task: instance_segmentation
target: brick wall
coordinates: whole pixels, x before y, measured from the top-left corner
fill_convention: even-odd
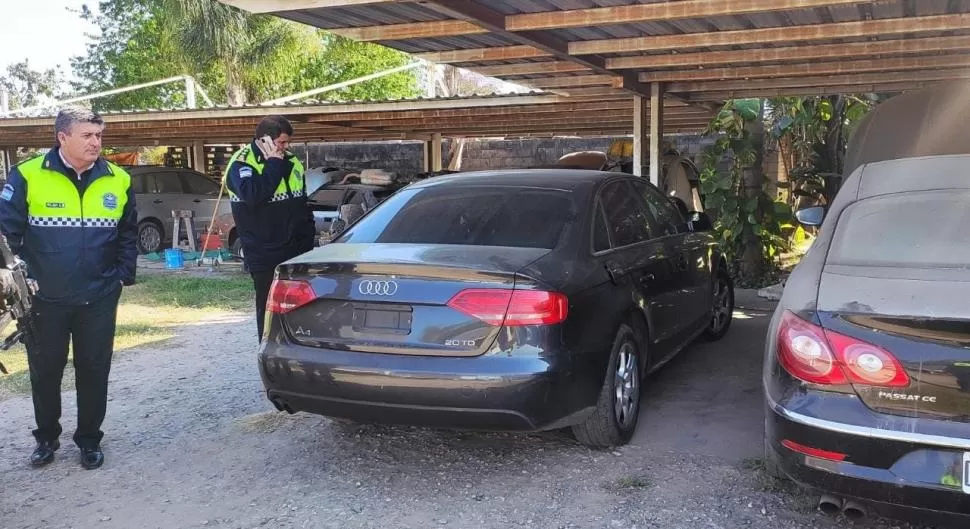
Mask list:
[[[462,171],[468,171],[525,167],[553,163],[565,154],[571,152],[592,150],[605,152],[609,147],[612,138],[544,138],[539,139],[489,140],[470,140],[466,142],[462,162]],[[381,168],[404,175],[420,173],[423,169],[423,142],[395,142],[336,143],[310,144],[305,147],[299,144],[292,146],[293,151],[304,161],[309,161],[308,167],[369,168]],[[692,135],[668,137],[680,152],[689,156],[700,166],[702,149],[712,143],[712,139]],[[450,141],[446,140],[443,146],[443,157],[447,166],[450,150]]]

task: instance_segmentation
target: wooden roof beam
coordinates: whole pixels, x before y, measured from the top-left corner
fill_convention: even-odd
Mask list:
[[[434,21],[374,26],[327,29],[325,30],[357,41],[370,42],[388,40],[402,40],[483,34],[490,32],[486,29],[475,24],[461,20],[442,20]]]
[[[678,49],[802,42],[848,38],[863,38],[875,35],[884,36],[970,29],[970,14],[961,13],[907,18],[885,19],[772,28],[697,33],[571,42],[569,46],[569,52],[576,55],[653,51],[668,51]]]
[[[552,57],[552,54],[528,45],[520,45],[516,46],[508,46],[428,52],[415,54],[415,57],[440,64],[449,64],[471,62],[513,60]]]
[[[598,74],[618,76],[621,80],[621,87],[629,93],[640,96],[650,96],[649,86],[640,83],[636,75],[630,72],[620,73],[612,71],[606,67],[606,59],[594,54],[588,54],[584,57],[577,57],[570,52],[570,43],[549,32],[537,31],[525,31],[517,32],[509,30],[506,26],[506,16],[486,6],[483,2],[468,0],[436,0],[424,6],[442,14],[478,25],[492,32],[524,45],[530,46],[548,53],[555,58],[583,66]],[[679,98],[676,94],[668,94],[672,97]]]
[[[655,22],[773,12],[859,4],[860,0],[679,0],[653,3],[562,11],[553,11],[511,15],[505,19],[509,31],[543,30],[565,28],[574,28],[650,22]]]
[[[754,89],[744,89],[709,92],[702,92],[691,94],[691,98],[695,98],[699,100],[714,100],[721,101],[731,99],[771,97],[798,97],[821,96],[843,94],[872,93],[883,92],[899,92],[919,89],[941,82],[939,81],[930,81],[920,82],[897,82],[885,83],[837,85],[817,87]]]
[[[584,72],[588,71],[588,67],[568,61],[547,61],[541,62],[521,63],[473,68],[473,71],[486,76],[495,77],[500,77],[516,75],[523,75],[546,74],[561,73]],[[528,81],[528,79],[522,79],[522,81]],[[513,83],[516,80],[508,80]]]
[[[864,86],[890,83],[965,79],[970,78],[970,70],[962,69],[944,70],[935,69],[926,71],[884,72],[829,76],[817,76],[752,80],[710,81],[675,84],[671,86],[682,92],[690,93],[701,92],[720,92],[736,90],[765,91],[788,89],[806,89],[830,86],[857,85]]]
[[[574,75],[570,76],[529,79],[510,80],[509,82],[513,82],[540,89],[586,87],[604,85],[612,86],[619,88],[616,84],[618,78],[613,76],[603,75]]]
[[[274,13],[297,10],[318,9],[359,6],[386,3],[402,3],[409,0],[219,0],[220,2],[255,14]]]
[[[858,73],[937,69],[970,68],[970,55],[957,55],[929,56],[868,60],[836,61],[760,66],[717,68],[698,70],[681,70],[639,74],[642,82],[681,82],[735,79],[774,78],[825,75],[836,75]]]
[[[957,36],[953,37],[938,37],[816,45],[792,46],[787,47],[671,54],[631,57],[616,57],[607,60],[607,66],[611,69],[675,68],[686,68],[733,64],[747,64],[763,62],[789,62],[825,59],[873,57],[884,55],[899,55],[922,54],[970,50],[970,36]]]

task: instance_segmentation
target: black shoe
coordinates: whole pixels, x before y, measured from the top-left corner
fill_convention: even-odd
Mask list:
[[[58,440],[46,441],[38,442],[37,446],[31,455],[30,458],[31,465],[37,467],[46,465],[52,462],[55,457],[55,451],[60,448],[60,444]]]
[[[82,467],[89,470],[98,468],[104,463],[104,456],[102,451],[99,447],[94,449],[88,448],[83,448],[80,450],[81,454],[81,463]]]

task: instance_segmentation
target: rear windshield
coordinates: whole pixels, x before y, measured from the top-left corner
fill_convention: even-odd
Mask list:
[[[946,190],[892,195],[864,200],[846,208],[839,219],[827,261],[832,264],[878,266],[897,266],[923,268],[970,268],[970,190]]]
[[[404,243],[518,247],[551,249],[555,247],[568,220],[574,217],[573,193],[567,191],[518,187],[466,186],[456,187],[434,186],[425,188],[402,190],[388,199],[338,238],[335,242],[352,243]]]

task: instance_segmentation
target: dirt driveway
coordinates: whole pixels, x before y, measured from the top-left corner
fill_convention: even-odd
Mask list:
[[[104,446],[107,462],[99,471],[82,471],[69,436],[74,427],[74,396],[66,392],[63,446],[53,465],[34,471],[25,464],[33,445],[29,432],[33,425],[29,397],[16,397],[0,403],[0,521],[3,528],[304,527],[337,528],[524,527],[547,528],[779,529],[840,527],[842,523],[815,513],[813,498],[790,493],[787,487],[767,479],[758,470],[762,414],[758,377],[766,314],[741,313],[727,339],[719,344],[696,346],[650,380],[639,433],[632,444],[614,452],[590,451],[560,433],[530,436],[447,432],[406,428],[348,426],[310,415],[288,416],[274,412],[262,396],[254,359],[254,330],[249,315],[233,315],[183,328],[175,341],[123,354],[114,367]],[[872,520],[858,526],[868,529],[911,526]]]

